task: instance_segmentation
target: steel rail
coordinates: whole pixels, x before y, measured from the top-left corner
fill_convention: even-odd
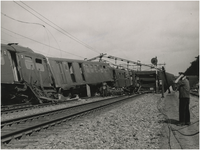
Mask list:
[[[20,138],[24,135],[28,135],[36,131],[39,131],[50,126],[54,126],[55,124],[59,124],[62,122],[64,122],[69,119],[74,117],[79,116],[88,112],[105,107],[119,102],[123,101],[142,95],[142,94],[138,95],[128,96],[124,96],[117,98],[111,98],[93,102],[82,104],[76,106],[68,107],[64,109],[55,110],[50,112],[42,113],[35,115],[28,116],[16,119],[12,119],[7,121],[2,122],[3,126],[2,127],[13,124],[13,123],[19,123],[18,125],[19,127],[22,120],[25,124],[25,121],[30,124],[29,125],[31,124],[31,126],[25,127],[21,129],[12,131],[8,133],[4,134],[1,134],[1,142],[4,143],[8,142],[8,143],[13,139]],[[26,121],[30,119],[32,120],[35,119],[38,118],[39,121],[39,124],[37,121],[35,125]],[[39,120],[40,116],[45,117],[45,115],[51,116],[49,121],[48,119],[43,121],[41,120]],[[54,116],[54,118],[51,118],[53,116],[53,112],[59,114]],[[4,128],[3,127],[1,132],[2,132]],[[61,113],[63,115],[59,116]],[[65,110],[65,114],[64,112]]]
[[[32,104],[28,103],[23,103],[21,104],[7,105],[5,105],[1,106],[1,112],[6,111],[13,109],[22,108],[28,107]]]
[[[3,106],[3,108],[1,110],[1,114],[5,114],[17,112],[21,111],[25,111],[26,110],[39,108],[46,107],[50,106],[57,105],[65,103],[68,103],[72,101],[77,101],[77,99],[73,99],[73,100],[60,101],[55,103],[46,103],[34,105],[30,104],[23,104],[25,105],[21,104],[17,104],[17,106],[11,106],[13,105],[7,106]]]
[[[38,117],[41,116],[46,115],[51,113],[52,114],[56,112],[68,109],[68,110],[71,109],[76,109],[74,108],[90,104],[97,103],[101,101],[106,101],[110,99],[112,99],[114,98],[109,98],[109,99],[105,99],[97,101],[90,102],[88,103],[80,104],[73,106],[68,107],[55,110],[51,111],[44,112],[31,115],[20,117],[12,119],[5,120],[1,122],[1,128],[7,125],[9,125],[20,122],[25,121],[29,119],[33,119]],[[124,97],[125,96],[122,96],[118,98]]]

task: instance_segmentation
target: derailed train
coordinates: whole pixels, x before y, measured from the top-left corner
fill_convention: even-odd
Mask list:
[[[19,44],[12,43],[8,44],[1,44],[1,105],[13,104],[18,103],[28,102],[37,103],[42,103],[48,101],[54,101],[65,100],[67,96],[71,98],[77,94],[80,96],[94,95],[96,93],[101,92],[102,88],[105,85],[114,89],[126,89],[130,92],[133,92],[137,87],[137,83],[139,83],[136,78],[135,73],[137,71],[131,70],[119,69],[111,67],[109,64],[101,62],[93,62],[81,60],[67,59],[60,58],[46,57],[43,55],[35,52],[29,48],[24,47],[17,45]],[[170,74],[167,74],[168,85],[164,79],[164,75],[161,71],[158,78],[162,79],[164,85],[165,91],[173,83],[172,81],[174,76]]]

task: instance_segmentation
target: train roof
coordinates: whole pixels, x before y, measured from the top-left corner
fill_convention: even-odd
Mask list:
[[[36,53],[31,49],[30,48],[21,46],[16,43],[10,43],[8,44],[1,44],[1,48],[5,48],[7,50],[12,51],[18,53],[28,53],[35,56],[46,57],[42,54],[38,53]]]
[[[87,63],[91,63],[95,64],[93,63],[100,64],[105,64],[109,65],[107,63],[101,62],[88,61],[75,59],[62,58],[50,57],[46,57],[51,60],[64,61],[74,62]]]
[[[34,51],[27,47],[25,47],[21,46],[16,43],[11,43],[7,44],[1,44],[1,47],[6,47],[4,48],[11,51],[20,52],[27,52],[34,53]]]

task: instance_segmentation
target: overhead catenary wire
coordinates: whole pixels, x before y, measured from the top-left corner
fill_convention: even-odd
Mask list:
[[[30,24],[39,25],[43,27],[44,27],[48,37],[48,42],[49,40],[48,31],[50,33],[53,38],[56,42],[59,48],[60,51],[60,47],[56,39],[50,31],[50,29],[49,31],[47,27],[45,27],[45,25],[39,23],[29,22],[19,20],[9,16],[1,12],[2,16],[3,14],[4,16],[9,18],[13,20],[21,23]],[[50,43],[49,44],[50,46]]]
[[[27,7],[35,12],[50,22],[56,26],[62,30],[60,30],[58,29],[53,26],[36,15],[30,11],[26,8],[15,1],[12,1],[30,13],[40,20],[42,21],[56,30],[75,41],[89,49],[95,52],[99,53],[101,53],[97,51],[93,48],[80,40],[71,34],[64,30],[48,19],[39,13],[37,12],[29,6],[22,2],[23,4],[27,6]]]
[[[68,32],[60,27],[50,20],[41,14],[39,13],[35,10],[29,6],[25,3],[21,1],[20,1],[24,6],[23,6],[18,3],[14,1],[15,3],[30,13],[36,17],[50,26],[58,31],[72,39],[81,44],[87,48],[98,53],[101,53],[97,51],[93,48],[87,44],[84,43]],[[39,17],[34,14],[35,12],[36,13],[45,19],[52,24],[57,27],[57,28],[54,27]],[[24,5],[25,6],[27,7],[25,9]],[[33,11],[34,13],[30,12]],[[58,27],[60,29],[57,29]],[[29,11],[30,9],[31,11]]]
[[[14,38],[14,36],[3,31],[0,32],[4,34],[5,34]]]
[[[33,15],[37,18],[41,20],[42,21],[56,30],[67,36],[72,39],[81,44],[87,48],[89,48],[89,49],[98,53],[101,53],[97,51],[93,48],[85,43],[84,43],[68,32],[60,27],[50,20],[46,18],[46,17],[39,13],[35,10],[29,6],[25,3],[21,1],[20,1],[23,5],[23,6],[17,2],[15,1],[13,1],[13,2],[27,11]],[[38,15],[42,16],[42,17],[41,19]],[[48,21],[48,22],[44,21],[44,19]],[[58,28],[53,27],[56,26]],[[39,15],[34,14],[36,13]],[[50,22],[51,24],[47,23]],[[50,25],[53,24],[54,26]],[[57,43],[58,45],[58,42]]]
[[[46,46],[54,49],[62,51],[69,54],[83,58],[84,58],[84,57],[77,55],[74,54],[61,49],[59,49],[57,48],[43,43],[30,38],[20,34],[12,31],[3,27],[0,28],[4,28],[3,29],[15,34],[28,39],[38,43]]]
[[[30,22],[22,21],[11,17],[1,12],[2,16],[3,14],[4,16],[16,21],[23,23],[31,24],[40,25],[44,27],[45,27],[43,24]]]
[[[53,37],[57,44],[59,48],[60,49],[59,43],[58,43],[56,39],[50,31],[46,28],[45,28],[51,35]],[[47,34],[48,36],[48,33]],[[61,52],[62,51],[60,51],[60,52]]]

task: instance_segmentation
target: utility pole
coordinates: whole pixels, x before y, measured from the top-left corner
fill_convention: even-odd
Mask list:
[[[87,59],[87,61],[91,61],[97,59],[98,57],[100,62],[101,61],[103,56],[107,55],[106,54],[105,52],[105,54],[101,53],[100,55],[90,59]]]

